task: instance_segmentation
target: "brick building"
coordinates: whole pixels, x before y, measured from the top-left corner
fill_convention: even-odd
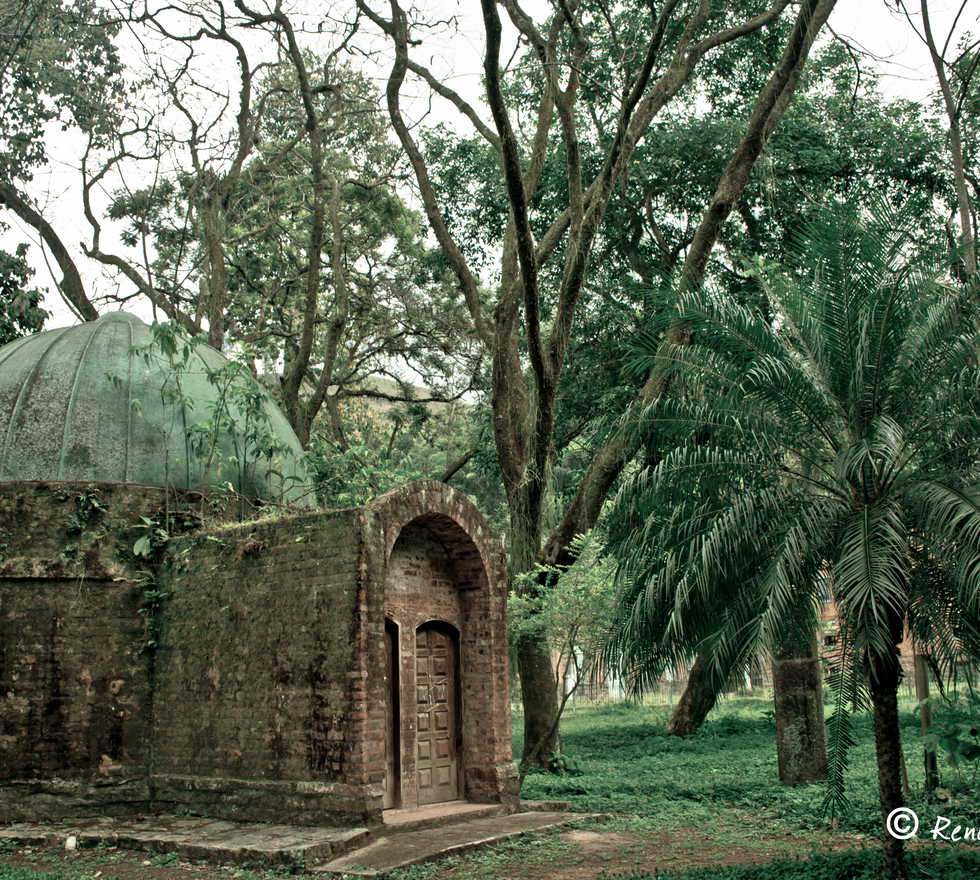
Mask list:
[[[0,818],[49,819],[87,814],[186,809],[222,818],[320,824],[379,822],[382,810],[459,799],[504,803],[516,800],[516,771],[511,763],[503,555],[482,517],[466,497],[436,481],[405,485],[360,508],[323,512],[310,508],[301,456],[232,458],[219,477],[239,492],[225,497],[210,492],[214,475],[185,443],[191,425],[214,425],[213,385],[199,368],[181,374],[182,396],[161,394],[171,379],[142,322],[119,313],[89,324],[38,334],[0,349]],[[278,440],[277,449],[300,449],[282,415],[268,402],[264,423]],[[213,373],[222,369],[221,354],[199,345],[193,354]],[[248,437],[221,437],[223,448],[248,449]],[[254,502],[242,523],[241,497]],[[262,508],[262,498],[290,505]]]

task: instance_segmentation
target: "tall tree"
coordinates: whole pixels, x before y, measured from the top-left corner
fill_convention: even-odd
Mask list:
[[[0,143],[0,206],[12,212],[20,221],[36,231],[44,246],[50,251],[62,275],[57,290],[69,307],[83,320],[94,320],[98,314],[88,295],[72,253],[25,189],[37,169],[47,162],[46,127],[56,122],[65,130],[85,132],[94,143],[107,144],[119,121],[116,111],[124,92],[120,61],[112,39],[120,27],[105,10],[88,0],[66,4],[56,0],[15,0],[0,7]]]
[[[281,64],[263,69],[253,82],[264,109],[255,134],[255,147],[221,205],[221,223],[214,227],[201,172],[194,165],[139,189],[117,189],[107,214],[122,225],[129,252],[154,254],[143,275],[154,280],[156,298],[195,324],[205,313],[202,299],[221,295],[223,337],[266,365],[282,364],[281,393],[285,411],[304,446],[309,444],[317,418],[323,413],[334,443],[342,452],[350,446],[341,414],[343,402],[355,397],[388,401],[453,400],[472,387],[479,364],[471,348],[461,340],[459,300],[443,268],[424,243],[422,221],[396,192],[398,153],[387,141],[375,91],[365,77],[336,61],[303,52],[303,64],[325,78],[314,88],[318,115],[325,119],[320,163],[331,180],[320,240],[323,266],[317,268],[310,262],[311,228],[315,227],[316,184],[305,134],[307,119],[293,67]],[[428,389],[419,391],[402,379],[403,365]],[[223,272],[216,288],[212,270],[219,258]],[[316,277],[315,297],[309,295],[310,272]],[[311,337],[307,338],[307,315],[313,314]]]
[[[844,209],[807,225],[792,276],[769,276],[765,288],[779,318],[774,323],[720,291],[698,290],[682,298],[680,316],[696,335],[695,344],[663,351],[654,334],[641,348],[637,367],[669,370],[686,394],[653,405],[644,418],[671,424],[687,437],[654,466],[640,471],[623,487],[615,518],[624,589],[609,654],[635,679],[648,677],[695,650],[722,670],[746,661],[754,652],[812,634],[825,576],[842,621],[844,669],[832,730],[831,806],[844,795],[841,751],[847,744],[846,717],[849,701],[867,685],[873,709],[882,820],[903,803],[897,695],[901,672],[898,654],[907,621],[915,637],[932,643],[947,658],[980,652],[980,491],[975,464],[980,447],[976,321],[965,305],[968,291],[915,261],[905,218],[879,206],[871,226],[856,220],[857,208]],[[887,876],[905,877],[902,841],[884,834]],[[692,443],[710,425],[711,444]]]
[[[484,73],[492,124],[411,53],[415,26],[398,0],[391,0],[386,16],[359,0],[359,7],[390,40],[396,53],[386,92],[390,120],[412,166],[430,227],[452,268],[470,312],[473,333],[491,357],[493,423],[496,452],[508,501],[511,574],[533,571],[535,563],[568,565],[572,538],[594,526],[608,490],[639,447],[629,434],[615,431],[595,453],[553,529],[548,520],[559,390],[595,242],[616,186],[628,175],[638,143],[651,136],[651,122],[689,85],[699,65],[716,49],[780,22],[789,2],[728,4],[722,11],[709,2],[669,2],[639,18],[634,7],[594,2],[556,2],[548,19],[537,21],[515,0],[482,0],[486,47]],[[445,214],[446,194],[435,191],[433,177],[402,107],[402,90],[410,73],[452,104],[485,140],[497,159],[509,209],[507,224],[495,244],[499,281],[490,295],[481,289],[473,258],[451,231]],[[745,185],[751,169],[791,99],[811,47],[834,4],[833,0],[804,0],[788,32],[781,55],[760,90],[742,134],[708,204],[685,259],[684,277],[699,278],[719,231]],[[557,689],[546,642],[529,634],[516,646],[525,712],[525,760],[544,761],[557,746]],[[540,88],[531,95],[515,95],[508,89],[511,67],[501,68],[502,11],[528,48],[519,64],[533,65]],[[564,194],[537,203],[549,144],[559,143],[565,170]],[[582,130],[590,113],[604,104],[602,153],[586,166],[581,149]],[[663,391],[652,377],[637,394],[637,405]],[[585,101],[586,84],[603,83],[603,101]],[[547,589],[540,580],[528,589]]]
[[[307,22],[276,5],[255,7],[246,2],[117,4],[114,19],[84,5],[67,10],[49,0],[22,0],[25,10],[9,36],[11,62],[0,70],[0,84],[32,85],[42,100],[26,100],[24,88],[10,98],[12,126],[0,152],[0,166],[24,181],[46,159],[43,124],[59,115],[86,139],[80,166],[82,210],[91,234],[82,251],[122,282],[101,298],[116,305],[146,299],[155,311],[220,348],[230,345],[252,361],[253,371],[275,371],[282,408],[306,446],[322,413],[333,445],[343,452],[351,447],[341,415],[342,403],[353,397],[396,401],[453,400],[470,389],[482,367],[478,351],[460,341],[460,303],[442,260],[424,245],[424,224],[395,191],[402,170],[373,86],[346,61],[356,21],[316,37],[317,52],[311,51]],[[59,220],[31,201],[24,187],[0,180],[0,202],[40,234],[63,269],[62,291],[82,318],[97,317],[97,303],[52,223]],[[140,63],[121,68],[113,41],[122,23],[142,49]],[[420,393],[411,383],[424,383],[431,390]]]
[[[928,50],[934,71],[948,128],[948,147],[953,176],[959,229],[957,238],[964,279],[974,279],[977,272],[977,218],[973,200],[970,195],[964,136],[964,109],[969,108],[971,94],[975,96],[980,76],[976,76],[980,60],[980,39],[964,38],[955,57],[948,57],[958,24],[967,6],[967,0],[963,0],[957,8],[949,29],[944,36],[935,32],[928,0],[918,0],[918,23],[914,18],[905,0],[895,0],[896,8],[902,12]],[[976,193],[976,180],[973,184]]]

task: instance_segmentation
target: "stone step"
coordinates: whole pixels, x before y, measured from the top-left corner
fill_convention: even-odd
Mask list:
[[[372,877],[400,868],[457,854],[529,833],[559,826],[588,817],[588,814],[534,810],[525,812],[471,819],[451,824],[398,833],[388,833],[372,842],[343,856],[314,866],[308,870],[324,874]]]
[[[153,816],[142,820],[94,819],[48,825],[20,824],[0,826],[0,840],[10,840],[29,845],[64,845],[72,836],[78,848],[101,844],[156,853],[174,853],[186,859],[202,859],[216,863],[248,863],[267,866],[306,865],[337,857],[374,839],[368,827],[343,828],[309,827],[229,822],[199,818]]]
[[[486,818],[515,812],[515,809],[499,804],[484,804],[461,801],[450,801],[417,808],[385,810],[382,815],[383,826],[372,828],[376,836],[386,836],[436,827],[440,827],[480,818]]]

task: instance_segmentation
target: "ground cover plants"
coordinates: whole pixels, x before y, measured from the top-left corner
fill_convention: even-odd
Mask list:
[[[608,880],[846,880],[874,880],[881,875],[882,861],[880,853],[863,849],[858,851],[829,854],[816,854],[805,860],[782,860],[761,866],[745,866],[699,869],[681,872],[651,873],[609,876]],[[980,853],[965,851],[927,851],[910,853],[908,859],[909,877],[913,880],[973,880],[980,869]]]
[[[847,780],[850,811],[834,825],[821,812],[823,785],[789,788],[778,783],[770,699],[761,697],[734,697],[722,700],[697,735],[682,739],[664,733],[671,706],[622,703],[572,706],[563,727],[563,773],[529,773],[522,793],[526,800],[560,800],[598,819],[585,819],[572,828],[530,836],[435,863],[420,865],[390,874],[392,880],[654,880],[870,880],[878,869],[880,824],[871,719],[865,712],[855,716],[855,740]],[[68,853],[55,849],[17,847],[0,854],[0,880],[272,880],[281,874],[244,867],[214,867],[110,849]],[[930,804],[925,797],[922,743],[914,701],[906,696],[900,715],[910,790],[908,801],[930,828],[935,815],[945,815],[966,826],[980,826],[980,799],[976,790],[946,783],[965,779],[940,749],[939,762],[945,800]],[[910,877],[955,880],[980,876],[980,848],[941,841],[910,847]],[[520,754],[521,718],[514,718],[515,754]]]
[[[571,713],[563,729],[563,746],[577,769],[563,775],[529,774],[522,793],[526,799],[565,800],[576,809],[621,813],[644,825],[663,827],[713,821],[720,811],[735,810],[758,819],[758,824],[790,831],[832,830],[832,823],[822,814],[823,785],[788,787],[778,783],[770,700],[741,698],[723,701],[696,736],[683,739],[666,735],[664,729],[669,707],[645,707],[622,703]],[[836,831],[877,835],[881,827],[870,715],[863,713],[855,716],[855,741],[846,780],[850,809],[836,824]],[[906,698],[901,718],[910,791],[909,805],[926,817],[942,811],[926,801],[919,720],[911,700]],[[954,796],[945,809],[965,825],[980,825],[980,802],[975,791]],[[939,762],[945,779],[961,778],[941,753]]]

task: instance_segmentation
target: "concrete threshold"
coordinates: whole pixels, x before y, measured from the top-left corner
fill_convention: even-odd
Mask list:
[[[516,810],[500,804],[475,803],[459,800],[432,804],[417,808],[391,809],[383,811],[382,816],[383,827],[375,829],[376,833],[382,834],[399,833],[467,821],[472,819],[503,815]]]
[[[533,832],[540,831],[588,818],[588,814],[579,814],[536,810],[481,818],[472,818],[433,828],[427,828],[406,832],[392,833],[392,829],[383,829],[387,834],[361,848],[307,870],[332,875],[375,877],[396,869],[457,854]]]

